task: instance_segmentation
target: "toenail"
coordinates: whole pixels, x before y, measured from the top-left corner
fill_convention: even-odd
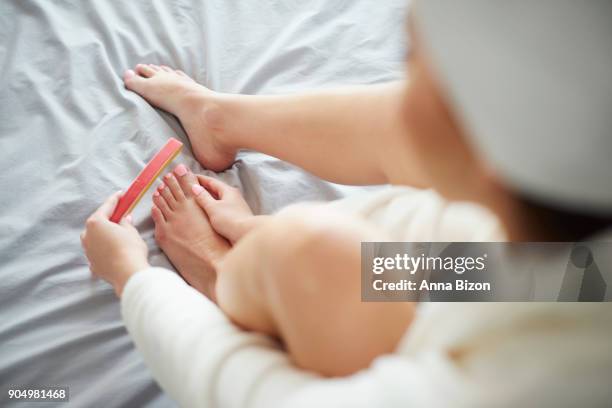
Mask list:
[[[164,186],[166,185],[162,184],[158,186],[158,190],[161,191],[166,187]]]
[[[161,194],[157,191],[155,191],[153,195],[156,197],[157,197]]]
[[[197,184],[194,184],[192,187],[192,191],[195,195],[199,195],[200,193],[204,191],[204,188],[201,186]]]
[[[130,77],[134,76],[135,74],[135,72],[133,70],[129,69],[125,71],[125,76]]]
[[[164,178],[168,180],[171,178],[171,173],[169,173],[165,175]]]
[[[183,175],[187,174],[187,168],[183,164],[179,164],[175,169],[175,174],[180,177],[185,176]]]

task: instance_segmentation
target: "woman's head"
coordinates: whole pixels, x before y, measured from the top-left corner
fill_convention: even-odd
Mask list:
[[[477,201],[490,207],[504,218],[511,212],[521,212],[520,220],[538,223],[533,215],[549,207],[556,214],[566,214],[580,225],[580,215],[603,222],[587,223],[596,226],[612,221],[612,119],[612,24],[612,3],[603,2],[586,5],[567,1],[501,4],[484,0],[461,2],[445,0],[422,0],[417,3],[409,22],[412,50],[408,61],[409,81],[405,94],[404,109],[408,136],[429,183],[449,199]],[[578,233],[560,237],[558,231],[547,235],[553,239],[578,239]],[[561,33],[557,30],[572,27],[573,33]],[[575,49],[580,44],[588,49]]]

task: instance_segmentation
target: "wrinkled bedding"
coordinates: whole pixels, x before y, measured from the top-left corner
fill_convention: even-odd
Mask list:
[[[145,0],[123,1],[91,0],[2,0],[0,4],[0,339],[0,406],[10,386],[69,385],[71,406],[174,406],[173,402],[158,388],[132,344],[121,321],[117,300],[108,284],[91,278],[78,239],[85,219],[109,193],[125,187],[170,135],[188,141],[175,117],[153,108],[137,95],[124,89],[121,79],[123,71],[139,62],[166,64],[180,69],[214,90],[238,93],[280,93],[333,85],[385,82],[403,75],[405,0],[234,1],[222,0]],[[217,176],[241,189],[256,213],[269,213],[299,200],[332,200],[364,189],[329,184],[272,157],[244,150],[232,168]],[[149,192],[134,213],[135,222],[151,251],[151,264],[171,267],[153,239]],[[187,147],[177,160],[203,172]]]

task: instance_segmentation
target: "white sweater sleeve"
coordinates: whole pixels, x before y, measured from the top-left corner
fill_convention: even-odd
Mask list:
[[[176,273],[160,268],[151,268],[139,272],[130,278],[125,287],[121,300],[122,314],[129,333],[161,387],[182,406],[220,407],[271,406],[266,403],[266,393],[272,392],[271,397],[278,398],[277,389],[290,390],[314,379],[311,375],[291,369],[286,356],[272,340],[264,336],[245,332],[234,326],[214,304],[183,281]]]
[[[325,379],[292,366],[286,354],[268,337],[243,331],[233,325],[213,303],[189,286],[173,272],[160,268],[151,268],[139,272],[130,278],[125,287],[121,302],[123,315],[128,331],[160,386],[183,407],[260,407],[271,408],[351,407],[356,408],[433,405],[432,396],[441,395],[433,391],[433,384],[439,383],[439,374],[431,377],[433,367],[440,368],[440,364],[423,364],[396,355],[379,358],[370,369],[349,377],[334,379]],[[438,381],[430,381],[437,376]]]

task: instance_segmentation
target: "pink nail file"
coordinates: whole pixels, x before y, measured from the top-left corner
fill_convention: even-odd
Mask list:
[[[132,183],[124,194],[120,198],[114,212],[109,219],[117,224],[125,215],[129,214],[165,167],[178,155],[183,145],[181,142],[172,137],[165,145],[148,163]]]

